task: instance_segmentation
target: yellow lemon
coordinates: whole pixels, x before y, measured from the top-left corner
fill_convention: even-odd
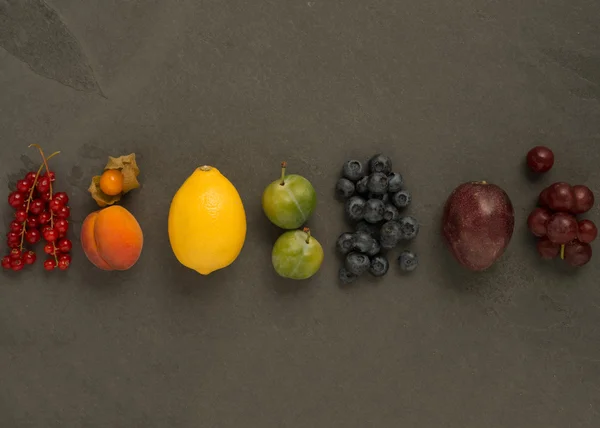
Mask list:
[[[171,247],[179,262],[187,267],[205,275],[228,266],[237,258],[244,244],[246,233],[246,215],[241,198],[233,184],[214,167],[202,166],[196,170],[183,184],[175,195],[171,203],[168,222],[168,230]]]

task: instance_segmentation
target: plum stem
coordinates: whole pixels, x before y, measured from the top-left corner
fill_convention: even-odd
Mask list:
[[[282,171],[281,174],[281,180],[280,185],[283,186],[285,185],[285,174],[287,166],[287,162],[285,161],[284,160],[281,164]]]
[[[309,228],[307,227],[306,226],[303,230],[307,235],[306,244],[308,244],[310,243],[311,233]]]
[[[564,244],[560,246],[560,256],[561,260],[564,260],[565,256],[565,246]]]

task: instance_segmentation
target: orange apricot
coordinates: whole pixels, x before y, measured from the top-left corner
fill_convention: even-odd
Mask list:
[[[89,214],[82,224],[81,241],[84,252],[91,263],[103,270],[126,270],[132,267],[140,257],[143,245],[143,235],[140,225],[132,214],[123,207],[115,205]]]
[[[123,190],[123,186],[124,178],[122,172],[116,169],[110,169],[105,171],[101,176],[99,185],[102,192],[110,196],[114,196],[120,194]]]

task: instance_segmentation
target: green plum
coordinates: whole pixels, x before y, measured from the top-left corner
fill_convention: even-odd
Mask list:
[[[286,232],[280,236],[274,245],[272,253],[272,262],[275,270],[281,277],[298,280],[307,279],[314,275],[319,270],[324,258],[324,253],[321,245],[311,234],[309,228],[304,228],[304,230],[298,230]]]
[[[305,178],[299,175],[285,175],[286,163],[282,162],[282,177],[268,185],[263,194],[262,199],[262,206],[266,215],[273,224],[283,229],[296,229],[303,225],[312,214],[316,206],[316,193],[311,183]]]

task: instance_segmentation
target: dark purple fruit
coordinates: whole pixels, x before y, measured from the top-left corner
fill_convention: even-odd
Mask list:
[[[361,162],[357,160],[350,160],[343,164],[343,169],[342,173],[344,177],[354,182],[359,180],[367,174]]]
[[[385,209],[385,204],[381,200],[377,199],[369,199],[366,204],[364,215],[364,220],[370,223],[377,223],[383,220],[384,213]]]
[[[388,190],[390,193],[394,193],[399,191],[402,190],[403,183],[403,178],[400,174],[392,172],[388,177]]]
[[[392,162],[389,157],[382,154],[378,154],[374,156],[369,160],[369,170],[371,174],[375,173],[379,173],[390,174],[392,170]]]
[[[349,198],[354,194],[355,190],[355,186],[353,182],[345,178],[340,178],[337,183],[335,191],[338,198],[342,200],[345,200]]]
[[[442,222],[442,232],[446,242],[452,254],[461,265],[473,271],[482,271],[488,268],[498,260],[504,252],[510,241],[514,230],[514,209],[509,197],[504,190],[495,185],[482,182],[469,182],[458,186],[451,194],[446,202]]]
[[[346,214],[349,220],[354,221],[359,221],[363,219],[365,211],[366,205],[366,201],[362,198],[358,196],[351,196],[346,202],[345,208]]]
[[[370,175],[367,184],[368,189],[370,193],[383,195],[387,192],[388,188],[388,177],[385,173],[377,172]]]

